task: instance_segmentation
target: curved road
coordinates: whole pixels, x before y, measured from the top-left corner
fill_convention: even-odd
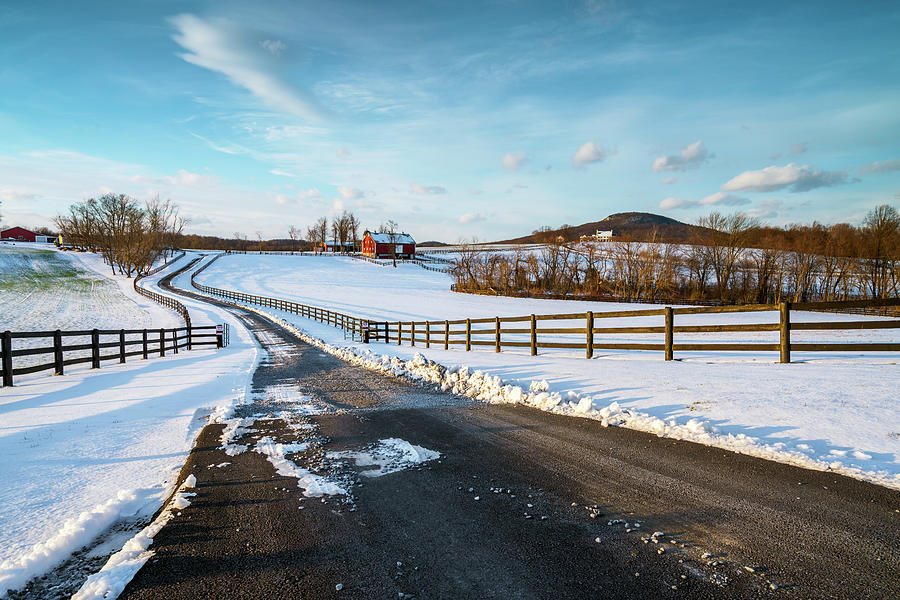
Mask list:
[[[232,457],[221,448],[222,424],[205,427],[180,476],[196,475],[198,484],[191,504],[153,539],[154,558],[143,567],[120,597],[132,599],[241,598],[900,598],[900,544],[898,540],[899,492],[829,473],[810,471],[699,445],[515,406],[483,405],[355,367],[304,343],[288,331],[250,311],[229,307],[271,354],[253,376],[254,400],[238,412],[247,427],[233,441],[249,449]],[[398,438],[441,453],[441,458],[380,477],[368,477],[348,459],[328,453],[359,450],[386,438]],[[296,479],[279,475],[257,448],[265,439],[304,444],[292,458],[297,465],[352,490],[350,495],[305,499]],[[172,291],[206,301],[210,298],[168,287]]]

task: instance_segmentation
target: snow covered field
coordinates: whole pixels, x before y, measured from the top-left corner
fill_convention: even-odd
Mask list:
[[[58,251],[51,245],[21,243],[0,245],[0,330],[23,331],[39,331],[59,329],[77,330],[98,327],[110,328],[177,327],[180,321],[176,314],[147,299],[132,293],[132,280],[122,277],[113,277],[99,255],[84,253],[68,253]]]
[[[208,414],[243,399],[257,360],[257,346],[245,329],[225,311],[185,299],[195,324],[231,323],[233,343],[226,350],[196,350],[162,358],[111,365],[94,372],[83,366],[71,368],[63,378],[39,374],[17,378],[15,388],[0,388],[0,413],[3,425],[0,429],[0,478],[8,484],[0,487],[0,597],[7,589],[19,587],[33,575],[45,572],[116,522],[137,513],[147,519],[171,492],[174,479]],[[140,306],[148,301],[133,292],[130,281],[117,290],[118,282],[107,280],[102,284],[110,296],[124,295],[114,306]],[[171,324],[178,324],[178,315],[162,308]],[[87,311],[70,309],[75,318],[87,319]],[[149,283],[186,261],[182,260],[153,277]],[[159,324],[151,309],[147,310],[148,323]],[[78,256],[90,268],[91,256]],[[96,314],[105,320],[107,313],[99,310]],[[111,309],[111,316],[124,314]],[[105,277],[102,268],[96,278]]]
[[[504,350],[502,354],[380,344],[363,345],[345,340],[342,331],[285,312],[263,309],[332,346],[333,351],[369,366],[426,378],[485,401],[521,402],[546,410],[592,418],[814,468],[829,469],[900,489],[900,412],[897,405],[900,375],[895,354],[795,354],[796,364],[780,365],[776,353],[681,353],[682,360],[666,363],[659,352],[597,352],[594,360],[585,360],[581,351],[544,352],[536,358],[524,351]],[[197,278],[207,285],[293,300],[363,315],[400,319],[448,318],[633,309],[634,305],[624,305],[462,295],[448,291],[449,277],[407,265],[389,269],[345,258],[238,255],[221,258]],[[896,330],[797,333],[794,339],[868,340],[899,340]],[[717,322],[775,322],[775,313],[715,315]],[[777,333],[721,334],[707,340],[773,341]],[[862,317],[815,313],[791,313],[794,321],[857,319]],[[416,354],[450,368],[442,376],[412,360]],[[699,323],[703,316],[686,316],[681,323]]]

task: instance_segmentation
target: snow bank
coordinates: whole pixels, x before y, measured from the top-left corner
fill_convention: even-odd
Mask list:
[[[55,535],[47,540],[34,546],[28,551],[0,562],[0,597],[8,591],[24,586],[34,574],[44,572],[54,567],[121,518],[135,515],[158,502],[159,489],[138,489],[136,490],[120,490],[114,497],[74,518],[67,520]]]
[[[184,491],[196,487],[196,478],[192,473],[185,480],[173,496],[166,508],[154,521],[126,543],[121,550],[112,555],[98,573],[90,575],[82,587],[72,596],[72,600],[101,600],[115,598],[121,593],[137,572],[154,553],[148,550],[156,534],[176,515],[175,511],[180,511],[190,505],[189,497],[195,494]]]

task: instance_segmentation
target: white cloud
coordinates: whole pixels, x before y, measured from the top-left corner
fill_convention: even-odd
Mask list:
[[[787,188],[792,192],[803,192],[822,187],[829,187],[847,183],[847,171],[825,171],[812,169],[807,165],[800,166],[792,163],[785,166],[770,166],[760,170],[746,171],[733,178],[721,186],[722,191],[732,191],[767,192]]]
[[[676,183],[678,178],[674,177],[667,177],[659,182],[663,185],[671,185]]]
[[[345,160],[349,158],[352,154],[351,149],[344,147],[339,147],[336,151],[337,158]]]
[[[418,184],[412,184],[410,188],[413,193],[419,195],[437,195],[446,194],[447,190],[443,187],[439,186],[425,186]]]
[[[283,194],[278,194],[275,197],[276,204],[285,205],[292,203],[292,199],[290,196]]]
[[[699,200],[689,200],[671,197],[663,200],[659,203],[659,208],[664,210],[685,209],[701,206],[736,206],[749,204],[750,200],[720,191],[705,197]]]
[[[577,168],[581,168],[587,165],[604,160],[609,155],[603,150],[602,146],[592,141],[589,141],[582,145],[571,158],[573,167]]]
[[[685,170],[700,167],[710,156],[702,141],[699,140],[682,149],[679,155],[673,155],[660,157],[655,160],[652,167],[655,172],[674,170]]]
[[[269,173],[274,175],[288,177],[295,177],[297,176],[289,172],[278,169],[273,169],[269,171]]]
[[[275,56],[279,56],[287,49],[287,45],[283,41],[279,40],[270,40],[266,39],[259,42],[260,47],[266,50]]]
[[[892,160],[880,161],[865,165],[859,168],[859,172],[862,174],[867,174],[886,173],[896,171],[900,171],[900,159],[894,159]]]
[[[670,210],[682,208],[693,205],[695,203],[678,198],[670,197],[663,200],[659,203],[659,208],[663,210]]]
[[[30,202],[38,199],[40,197],[36,194],[7,188],[8,189],[0,189],[0,201],[12,203],[21,203]]]
[[[737,206],[751,203],[749,199],[725,193],[720,191],[701,199],[698,203],[701,205],[714,205]]]
[[[365,193],[361,190],[357,188],[346,186],[340,186],[336,189],[341,197],[346,200],[351,200],[361,198],[365,196]]]
[[[188,186],[201,185],[207,185],[213,183],[213,179],[210,177],[205,175],[189,172],[183,169],[178,171],[176,176],[165,176],[162,180],[171,185],[184,185]]]
[[[524,164],[528,162],[529,158],[526,154],[518,150],[517,152],[509,153],[503,156],[502,163],[503,168],[510,171],[518,171]]]
[[[797,143],[792,145],[791,150],[792,154],[804,154],[807,150],[807,143]]]
[[[465,213],[458,218],[459,222],[465,224],[482,221],[486,219],[485,213]]]
[[[345,209],[345,204],[343,199],[339,198],[332,198],[332,208],[335,213],[342,213]]]
[[[260,43],[267,40],[258,40],[258,35],[229,21],[221,19],[205,20],[190,14],[182,14],[169,19],[177,31],[172,38],[188,52],[178,55],[185,61],[225,75],[232,83],[246,89],[269,106],[311,120],[322,119],[322,111],[311,95],[281,80],[275,71],[271,49],[263,48]]]
[[[483,190],[479,188],[470,188],[467,192],[471,195],[475,195],[475,196],[483,194]]]
[[[297,198],[300,200],[307,200],[320,199],[321,195],[320,191],[316,188],[311,188],[310,190],[302,191],[297,194]]]

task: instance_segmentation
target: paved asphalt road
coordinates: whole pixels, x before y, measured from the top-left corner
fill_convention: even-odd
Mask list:
[[[198,484],[191,504],[153,539],[154,555],[120,596],[127,599],[263,598],[900,598],[900,544],[898,540],[899,492],[828,473],[810,471],[711,448],[515,406],[483,405],[354,367],[299,340],[289,332],[248,311],[233,309],[272,355],[254,374],[255,399],[238,416],[261,417],[238,442],[250,445],[250,450],[231,457],[221,449],[222,424],[205,427],[180,476],[196,475]],[[399,438],[441,453],[441,459],[380,477],[366,477],[354,466],[325,453],[359,449],[384,438]],[[298,465],[343,483],[353,490],[349,496],[304,499],[295,479],[279,475],[254,445],[264,435],[284,442],[304,440],[310,449],[292,457]],[[326,410],[318,416],[295,410],[301,393]],[[641,540],[656,531],[665,532],[656,543]]]

